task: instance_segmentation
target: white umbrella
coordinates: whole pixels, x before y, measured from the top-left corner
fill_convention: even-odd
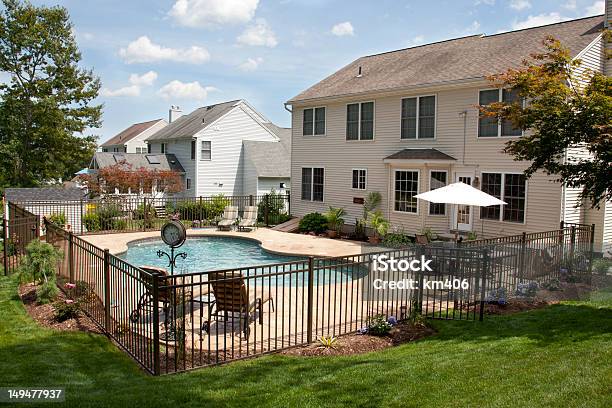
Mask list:
[[[438,203],[484,207],[496,205],[506,205],[507,203],[482,191],[462,182],[457,182],[440,188],[416,195],[415,197],[429,202]],[[457,221],[457,230],[458,228],[458,218]]]

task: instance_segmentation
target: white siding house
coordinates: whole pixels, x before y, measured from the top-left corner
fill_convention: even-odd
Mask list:
[[[146,153],[147,147],[145,140],[150,136],[160,130],[169,123],[162,119],[158,119],[156,120],[133,124],[101,145],[102,152],[121,153]]]
[[[243,100],[237,100],[200,108],[175,120],[168,126],[147,139],[150,153],[173,153],[185,170],[185,196],[208,196],[217,194],[234,195],[256,195],[263,192],[268,192],[265,182],[260,183],[260,177],[265,178],[268,174],[260,173],[251,152],[260,149],[252,149],[246,145],[252,143],[265,143],[265,149],[269,151],[267,161],[278,170],[271,178],[278,178],[276,184],[285,183],[288,190],[290,169],[288,165],[290,150],[287,143],[281,143],[282,136],[289,130],[276,127]],[[277,163],[285,163],[284,167]]]

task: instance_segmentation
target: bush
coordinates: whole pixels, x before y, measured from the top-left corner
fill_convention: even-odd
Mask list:
[[[383,314],[379,314],[368,318],[367,323],[368,334],[369,333],[376,336],[384,336],[388,334],[392,327],[390,323],[388,322]]]
[[[115,230],[126,230],[128,225],[127,220],[125,219],[113,219],[112,222],[112,229]]]
[[[409,246],[413,244],[413,238],[402,232],[397,231],[386,234],[382,242],[383,246],[394,247],[404,247]]]
[[[604,258],[600,258],[593,261],[593,271],[600,275],[606,275],[611,267],[612,267],[612,260]]]
[[[231,200],[227,198],[222,194],[212,196],[211,198],[179,201],[175,203],[168,203],[166,206],[166,212],[169,214],[173,214],[178,213],[180,219],[189,221],[198,220],[213,220],[221,216],[226,206],[231,205]]]
[[[519,283],[516,290],[515,294],[516,296],[525,297],[531,298],[535,296],[538,289],[538,283],[536,282],[527,282],[525,283]]]
[[[38,287],[36,291],[36,295],[38,303],[43,304],[47,304],[53,302],[59,293],[59,289],[58,289],[54,279],[52,279],[43,283]]]
[[[89,214],[85,214],[82,218],[82,222],[88,232],[96,232],[101,230],[101,224],[99,215],[96,213],[87,213]]]
[[[146,204],[142,203],[133,211],[133,218],[137,220],[150,219],[152,219],[157,218],[157,214],[154,207],[151,205],[147,205],[145,211],[145,205]]]
[[[71,299],[65,299],[54,303],[55,315],[56,321],[62,322],[72,318],[76,318],[79,314],[80,308],[78,302]]]
[[[265,195],[259,203],[258,206],[258,222],[265,222],[266,200],[267,196],[268,210],[268,218],[269,222],[273,223],[275,222],[280,223],[284,222],[280,216],[285,214],[285,195],[272,189],[270,193]]]
[[[299,224],[299,230],[302,232],[311,232],[320,233],[324,232],[327,228],[327,219],[321,213],[316,212],[305,215],[300,221]]]
[[[62,213],[54,213],[46,217],[48,221],[54,224],[55,225],[62,227],[67,224],[66,223],[66,216],[64,212],[60,212]]]
[[[57,264],[63,257],[61,252],[50,244],[42,242],[36,239],[30,242],[25,249],[26,254],[19,268],[19,272],[22,280],[31,281],[40,284],[53,281]]]
[[[499,287],[488,292],[487,296],[485,298],[485,302],[492,304],[505,305],[507,302],[507,292],[506,288],[502,287]]]

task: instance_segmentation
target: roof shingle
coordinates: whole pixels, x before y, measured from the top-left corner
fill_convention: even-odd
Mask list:
[[[123,144],[131,140],[163,119],[157,119],[155,120],[139,123],[134,124],[121,132],[104,143],[100,146],[109,146]]]
[[[124,163],[131,166],[131,168],[135,170],[140,168],[144,168],[150,170],[158,170],[162,171],[167,170],[172,170],[182,173],[186,172],[174,154],[151,154],[129,153],[96,152],[93,159],[99,168],[109,167],[120,163]]]
[[[393,154],[389,156],[384,158],[383,160],[435,160],[452,161],[456,161],[455,158],[440,151],[436,149],[430,148],[407,148]]]

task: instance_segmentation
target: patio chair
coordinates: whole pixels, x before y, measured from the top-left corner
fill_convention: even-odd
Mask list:
[[[129,320],[133,323],[137,323],[140,319],[144,311],[152,312],[152,307],[159,307],[159,305],[153,305],[153,295],[152,291],[153,285],[150,275],[141,273],[140,277],[144,283],[145,287],[145,293],[141,295],[134,310],[129,314]],[[165,316],[167,316],[170,303],[171,295],[169,289],[160,289],[158,293],[158,299],[162,304],[162,309]],[[145,272],[152,273],[157,273],[163,276],[168,276],[168,273],[165,269],[151,266],[141,266],[140,269]]]
[[[246,206],[244,212],[242,220],[238,224],[238,230],[246,230],[255,227],[257,223],[258,211],[257,206]]]
[[[420,234],[415,234],[415,240],[416,244],[422,245],[426,245],[429,244],[429,240],[427,236],[428,235]]]
[[[218,222],[217,226],[219,230],[230,230],[232,225],[233,225],[238,217],[238,206],[227,206],[224,210],[221,220]]]
[[[203,325],[203,330],[210,335],[210,326],[213,319],[218,321],[220,316],[226,321],[231,313],[233,318],[237,313],[242,326],[241,328],[245,339],[249,339],[251,316],[258,316],[258,321],[261,326],[263,323],[263,305],[268,301],[274,313],[274,300],[269,295],[261,294],[256,294],[253,300],[247,289],[243,275],[239,272],[211,272],[208,277],[215,299],[214,313],[212,306],[208,311],[208,319]]]

